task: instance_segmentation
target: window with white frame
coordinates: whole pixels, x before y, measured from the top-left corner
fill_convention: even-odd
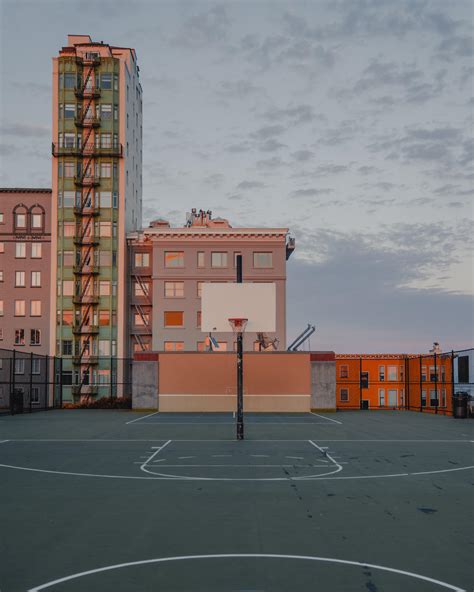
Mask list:
[[[26,258],[26,243],[24,242],[16,242],[15,245],[15,258]]]
[[[26,276],[24,271],[15,271],[15,287],[25,287],[26,283]]]
[[[175,298],[184,297],[184,282],[180,281],[175,282],[165,281],[165,297],[170,298]]]
[[[25,334],[24,329],[16,329],[15,332],[15,342],[14,340],[15,345],[25,345]]]
[[[0,242],[0,254],[3,254],[5,251],[5,244],[4,242]]]
[[[36,374],[37,375],[41,373],[41,359],[39,358],[33,358],[31,362],[31,370],[32,374]]]
[[[273,265],[273,252],[253,252],[253,263],[255,268],[271,268]]]
[[[397,366],[388,366],[387,371],[387,376],[389,381],[397,381],[398,377],[398,370]]]
[[[41,331],[38,329],[31,329],[30,332],[30,345],[35,346],[41,345]]]
[[[227,252],[212,252],[211,255],[211,267],[215,268],[226,267],[227,267]]]
[[[167,351],[184,351],[184,342],[180,341],[165,341],[164,344],[164,350]]]
[[[101,179],[102,178],[111,178],[111,166],[112,166],[110,162],[103,162],[105,163],[101,163],[100,172]]]
[[[135,253],[135,267],[149,267],[150,263],[149,258],[149,253],[142,252],[139,252]]]
[[[385,407],[385,389],[381,388],[383,389],[379,389],[379,406],[383,407],[384,405]]]
[[[40,402],[40,390],[38,386],[32,386],[31,389],[31,403],[34,405],[38,405]]]
[[[0,316],[4,316],[4,301],[2,300],[0,300]]]
[[[99,356],[109,356],[110,354],[110,341],[108,340],[99,340]]]
[[[197,254],[197,266],[198,268],[202,268],[205,267],[205,252],[201,251],[198,251]]]
[[[385,381],[385,367],[386,366],[382,365],[380,366],[379,367],[379,381],[381,382]]]
[[[65,104],[64,107],[64,118],[69,119],[74,118],[76,114],[76,105],[74,104]]]
[[[0,224],[4,224],[4,213],[2,212],[0,212]]]
[[[31,300],[30,303],[30,316],[38,317],[41,316],[41,301],[39,300]]]
[[[14,307],[14,316],[25,316],[25,300],[15,300]]]
[[[16,358],[18,359],[15,359],[14,372],[16,374],[24,374],[25,372],[25,359],[20,358]]]
[[[31,274],[31,287],[41,287],[41,272],[39,271],[32,271]]]
[[[42,243],[32,243],[31,246],[31,257],[37,259],[43,258],[42,257]]]

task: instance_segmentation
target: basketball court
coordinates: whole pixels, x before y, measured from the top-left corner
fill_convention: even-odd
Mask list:
[[[173,414],[88,410],[64,410],[0,418],[0,504],[2,531],[2,590],[101,591],[163,590],[210,591],[351,590],[386,591],[471,590],[473,585],[470,544],[472,527],[473,439],[472,422],[409,412],[349,412],[333,414],[244,414],[245,440],[236,440],[236,419],[232,413]]]

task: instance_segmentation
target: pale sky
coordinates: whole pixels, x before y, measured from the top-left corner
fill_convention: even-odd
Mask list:
[[[334,349],[338,352],[427,352],[434,340],[445,350],[473,346],[473,92],[473,4],[469,1],[402,0],[300,1],[153,2],[126,0],[41,1],[1,0],[0,186],[51,186],[51,58],[67,41],[67,33],[86,34],[113,45],[131,46],[137,50],[144,100],[144,225],[158,215],[180,225],[191,207],[210,209],[236,226],[288,226],[298,245],[288,264],[288,341],[310,323],[318,328],[311,341],[311,349]]]

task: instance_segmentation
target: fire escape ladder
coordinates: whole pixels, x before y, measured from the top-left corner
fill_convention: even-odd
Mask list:
[[[137,282],[138,282],[145,297],[147,301],[147,304],[151,304],[147,282],[143,282],[143,281],[139,275],[135,275],[134,277]]]

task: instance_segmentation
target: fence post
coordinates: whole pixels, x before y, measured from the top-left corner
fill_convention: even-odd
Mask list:
[[[12,409],[14,409],[15,386],[16,374],[15,376],[16,364],[16,351],[17,350],[13,349],[13,355],[11,359],[11,379],[10,383],[11,385],[10,404]]]
[[[359,409],[362,409],[362,357],[360,357],[359,364]]]
[[[437,355],[435,351],[434,353],[434,367],[435,377],[434,381],[435,393],[435,414],[439,413],[438,412],[439,399],[438,398],[438,386],[437,365]]]
[[[111,355],[110,360],[110,367],[109,384],[109,395],[112,400],[113,394],[113,382],[112,378],[113,374],[113,358]]]
[[[59,363],[59,397],[60,405],[62,408],[63,394],[63,389],[62,380],[63,380],[62,373],[63,375],[62,368],[62,357],[58,357]]]
[[[452,350],[451,355],[451,406],[451,412],[453,415],[453,401],[455,384],[454,367],[454,350]]]
[[[410,368],[409,364],[409,360],[408,356],[405,356],[404,365],[405,363],[405,409],[408,410],[410,409],[410,389],[409,372]]]
[[[33,375],[32,371],[33,359],[33,352],[31,352],[30,355],[30,363],[29,390],[29,411],[31,414],[32,410],[32,395]]]

